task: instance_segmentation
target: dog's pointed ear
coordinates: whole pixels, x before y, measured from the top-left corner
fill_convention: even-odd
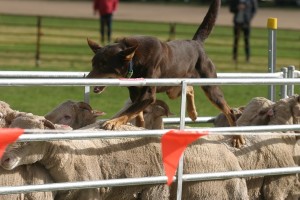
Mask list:
[[[93,41],[88,38],[87,37],[87,42],[89,46],[94,53],[96,53],[98,49],[101,49],[100,45]]]
[[[130,47],[120,52],[120,56],[121,55],[123,60],[126,61],[130,61],[133,57],[137,48],[138,48],[138,45],[137,45]]]

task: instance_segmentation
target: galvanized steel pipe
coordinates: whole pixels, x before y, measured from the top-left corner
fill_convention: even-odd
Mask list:
[[[166,176],[157,176],[155,177],[129,178],[125,179],[117,179],[103,180],[91,181],[71,182],[57,183],[38,185],[13,186],[5,187],[0,187],[0,195],[7,194],[23,193],[36,192],[46,191],[63,190],[82,189],[89,188],[112,187],[141,185],[154,184],[164,184],[168,181]],[[198,181],[211,180],[221,180],[233,178],[241,178],[257,176],[283,175],[300,173],[300,167],[286,167],[284,168],[277,168],[265,169],[251,170],[235,171],[221,172],[217,172],[197,174],[184,174],[182,178],[184,182]],[[174,177],[174,181],[177,179]]]
[[[263,85],[267,85],[274,84],[272,85],[293,84],[300,84],[300,79],[295,78],[285,79],[275,79],[271,78],[259,79],[254,79],[235,78],[237,79],[229,78],[210,78],[188,79],[179,79],[175,78],[163,79],[58,79],[60,78],[54,79],[10,79],[4,78],[0,80],[0,86],[87,86],[85,85],[94,86],[104,85],[109,86],[126,86],[124,87],[133,86],[181,86],[182,81],[186,81],[187,85],[242,85],[256,85],[258,84]]]

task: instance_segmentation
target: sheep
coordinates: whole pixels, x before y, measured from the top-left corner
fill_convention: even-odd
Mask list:
[[[146,137],[142,138],[100,139],[77,141],[79,140],[57,141],[42,141],[31,143],[19,143],[10,146],[1,160],[1,166],[6,169],[10,170],[20,165],[36,163],[39,163],[46,168],[55,182],[60,182],[105,179],[131,178],[138,177],[159,176],[164,175],[163,170],[161,154],[161,146],[159,137]],[[188,174],[193,173],[231,171],[237,171],[241,169],[237,159],[225,146],[218,142],[205,138],[200,139],[195,142],[186,149],[184,156],[184,173]],[[172,185],[170,189],[164,184],[158,184],[156,185],[150,185],[114,187],[65,191],[58,191],[55,200],[73,200],[110,199],[108,200],[153,199],[175,199],[176,184]],[[237,199],[244,200],[248,199],[246,184],[244,179],[236,178],[222,181],[213,181],[189,182],[183,184],[183,199]]]
[[[263,97],[256,97],[251,100],[247,106],[247,110],[244,114],[241,120],[240,117],[243,113],[245,106],[243,106],[236,108],[232,108],[233,113],[237,121],[239,118],[239,124],[241,126],[243,126],[244,122],[243,121],[245,118],[245,125],[248,126],[252,124],[255,125],[266,125],[270,119],[271,114],[270,112],[267,116],[266,113],[271,107],[274,103],[275,102],[270,101],[270,100]],[[229,125],[225,116],[223,113],[221,113],[211,120],[209,122],[213,123],[215,127],[229,127]]]
[[[156,100],[154,104],[149,105],[143,112],[143,116],[145,123],[145,128],[150,130],[155,129],[164,129],[163,116],[169,116],[174,114],[172,112],[171,114],[169,107],[164,101],[160,100]],[[134,126],[136,124],[140,124],[137,122],[133,122]]]
[[[244,109],[244,110],[242,114],[237,121],[239,126],[243,126],[260,125],[266,125],[270,122],[270,117],[272,114],[270,110],[274,104],[274,102],[270,101],[270,100],[263,97],[254,97],[248,104]]]
[[[291,167],[299,165],[295,159],[295,151],[297,151],[297,141],[295,137],[287,136],[282,133],[282,136],[266,136],[262,135],[250,136],[245,137],[247,144],[240,149],[232,148],[227,137],[223,137],[223,142],[227,144],[228,148],[235,154],[238,159],[242,169],[246,170],[287,167]],[[266,125],[295,124],[300,116],[300,96],[294,96],[287,99],[279,100],[278,102],[274,103],[264,98],[254,98],[244,109],[243,113],[237,121],[237,126],[254,125]],[[299,185],[299,181],[295,175],[286,175],[282,176],[272,176],[249,178],[246,179],[248,191],[250,199],[284,199],[299,198],[300,190]]]
[[[139,127],[151,130],[156,129],[164,129],[163,116],[169,116],[174,114],[170,112],[170,108],[169,107],[164,101],[160,100],[157,99],[154,103],[150,105],[141,113],[134,119],[128,123],[138,127]],[[103,123],[103,120],[99,120],[93,124],[80,128],[83,129],[89,129],[94,128],[92,129],[97,129],[99,128],[101,123]],[[114,115],[114,117],[118,116],[121,112],[132,104],[131,100],[129,99],[128,99],[121,110]],[[124,126],[120,128],[122,129],[127,126]]]
[[[7,128],[11,124],[12,120],[19,116],[24,115],[32,115],[32,113],[18,112],[20,111],[14,110],[10,107],[10,105],[3,101],[0,101],[0,127],[3,128]]]
[[[41,116],[33,115],[23,115],[14,119],[11,123],[9,127],[12,128],[34,129],[53,129],[68,130],[72,130],[72,128],[70,126],[62,124],[54,124],[50,121]]]
[[[71,126],[73,129],[77,129],[88,125],[96,122],[96,118],[105,114],[105,113],[101,111],[93,110],[90,105],[84,102],[78,102],[70,100],[67,100],[59,105],[51,111],[47,113],[44,117],[55,124],[63,124]]]
[[[13,110],[10,107],[6,102],[0,101],[0,127],[5,128],[3,127],[8,127],[9,125],[9,123],[7,119],[8,118],[8,114],[9,116],[11,112],[12,114]]]
[[[213,118],[208,121],[208,123],[214,123],[212,124],[216,127],[228,127],[230,126],[226,117],[223,113],[220,113],[220,114]],[[233,115],[234,115],[237,120],[240,116],[241,116],[244,109],[244,107],[242,106],[237,108],[232,108]]]
[[[45,168],[39,164],[34,163],[30,165],[23,165],[16,168],[12,171],[8,171],[0,168],[0,186],[23,185],[30,185],[37,184],[54,183],[51,177]],[[44,117],[32,115],[26,114],[28,115],[21,115],[17,117],[12,120],[9,127],[12,128],[37,129],[58,129],[71,130],[71,127],[64,125],[59,125],[53,124],[49,121],[44,118]],[[39,199],[48,200],[53,200],[56,192],[33,192],[35,193],[17,194],[1,195],[0,198],[2,200],[41,200]]]
[[[16,168],[10,171],[0,168],[0,187],[3,186],[10,186],[29,185],[38,184],[53,183],[53,181],[51,177],[45,168],[39,164],[32,164],[30,165],[23,165]],[[53,200],[55,195],[55,192],[33,192],[31,193],[10,194],[4,195],[0,195],[0,199],[3,200]]]

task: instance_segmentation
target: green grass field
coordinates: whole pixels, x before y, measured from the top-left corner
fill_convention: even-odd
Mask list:
[[[23,16],[0,15],[0,70],[48,71],[89,71],[91,67],[91,59],[93,55],[86,42],[86,37],[98,41],[98,20],[42,17],[42,31],[40,51],[40,64],[37,68],[35,65],[37,21],[37,17]],[[205,44],[206,51],[217,67],[217,72],[267,72],[268,58],[268,30],[253,28],[251,34],[251,48],[252,54],[250,63],[244,62],[243,41],[240,41],[239,60],[237,66],[232,61],[232,27],[225,27],[217,26]],[[36,114],[43,115],[60,103],[68,99],[83,100],[83,87],[42,87],[0,87],[1,99],[10,104],[12,108]],[[300,54],[300,45],[299,30],[277,30],[277,58],[276,62],[277,72],[282,66],[294,65],[299,70]],[[114,21],[113,38],[131,35],[151,35],[166,41],[169,37],[169,24],[163,23],[146,23],[127,21]],[[91,94],[91,104],[93,108],[104,111],[108,114],[104,117],[109,117],[119,110],[128,97],[128,92],[126,88],[119,87],[108,87],[106,92],[100,95]],[[267,96],[267,86],[221,86],[227,100],[232,107],[244,105],[254,96]],[[199,116],[209,116],[219,114],[218,110],[210,104],[201,90],[195,86],[196,100]],[[175,39],[190,39],[199,25],[192,24],[176,24],[176,30]],[[165,94],[158,94],[158,98],[166,101],[177,117],[180,113],[180,99],[170,101]],[[297,94],[299,87],[295,87]]]

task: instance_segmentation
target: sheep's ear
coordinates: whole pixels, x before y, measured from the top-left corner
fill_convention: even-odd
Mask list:
[[[95,110],[92,111],[92,112],[95,118],[96,117],[106,115],[106,113],[101,111]]]
[[[97,50],[101,49],[100,45],[93,41],[88,38],[87,37],[87,42],[92,51],[95,53],[97,52]]]
[[[79,108],[84,109],[91,111],[93,110],[91,106],[87,103],[83,102],[77,102],[76,104]]]
[[[55,128],[54,124],[50,121],[46,119],[44,121],[44,126],[50,129],[55,129]]]
[[[235,114],[236,119],[238,119],[242,114],[243,113],[239,113]]]
[[[167,116],[167,117],[171,115],[175,115],[171,112],[170,113],[170,109],[169,107],[164,101],[160,100],[156,100],[155,105],[156,105],[160,106],[162,114],[161,112],[161,116]]]
[[[271,116],[270,117],[274,116],[274,111],[272,107],[271,109],[270,109],[266,112],[267,116]]]
[[[245,110],[245,106],[242,106],[237,109],[241,112],[243,112]]]
[[[130,47],[120,52],[119,54],[121,57],[123,61],[128,62],[132,59],[135,54],[136,49],[137,51],[138,45],[136,45],[131,47]]]

